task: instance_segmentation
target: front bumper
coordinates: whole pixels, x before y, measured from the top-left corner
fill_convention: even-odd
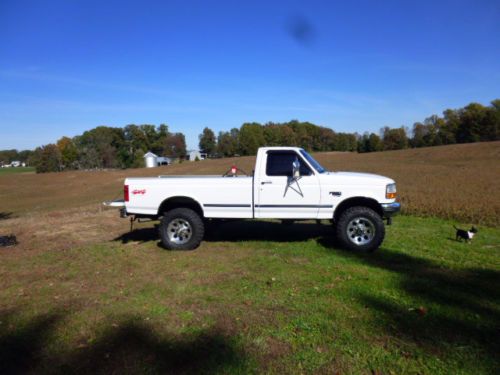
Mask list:
[[[401,204],[398,202],[394,202],[392,203],[385,203],[381,204],[382,209],[383,211],[383,215],[385,218],[389,218],[395,215],[400,212],[401,208]]]

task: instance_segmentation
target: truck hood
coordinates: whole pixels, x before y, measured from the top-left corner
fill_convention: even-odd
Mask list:
[[[339,184],[365,184],[384,185],[394,183],[394,180],[384,176],[369,173],[347,172],[343,172],[327,172],[325,177],[329,179],[334,181]]]

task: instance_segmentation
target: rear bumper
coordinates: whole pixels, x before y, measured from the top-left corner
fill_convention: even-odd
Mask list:
[[[125,207],[121,207],[123,208],[120,208],[120,217],[122,218],[126,218],[128,215],[127,211]]]
[[[111,201],[107,201],[103,202],[103,205],[107,207],[125,208],[125,201],[122,199],[116,199],[118,200]]]
[[[386,219],[387,218],[391,217],[399,213],[401,209],[401,204],[398,202],[395,202],[391,203],[387,203],[381,204],[381,206],[383,211],[383,215]]]
[[[125,202],[123,199],[118,199],[113,201],[109,201],[103,202],[103,204],[104,206],[109,207],[119,208],[121,218],[125,218],[129,215],[126,209]]]

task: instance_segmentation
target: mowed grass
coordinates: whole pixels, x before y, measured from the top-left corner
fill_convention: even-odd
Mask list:
[[[0,168],[0,176],[16,174],[31,173],[35,173],[35,168],[33,167],[16,167],[14,168],[11,167],[7,168]]]
[[[500,230],[484,228],[472,244],[456,242],[450,221],[402,216],[388,230],[383,247],[373,254],[355,254],[338,249],[332,239],[330,225],[307,222],[286,226],[276,222],[230,222],[210,227],[208,238],[198,250],[189,252],[166,251],[159,246],[154,224],[145,224],[108,240],[80,246],[59,247],[60,243],[2,249],[0,267],[0,373],[314,373],[337,374],[493,374],[498,370],[500,301]]]
[[[331,152],[314,154],[316,158],[328,169],[334,171],[357,171],[381,174],[392,178],[397,182],[404,213],[421,216],[433,216],[456,220],[463,223],[493,226],[500,226],[500,170],[498,166],[500,158],[500,141],[468,144],[363,154]],[[158,168],[103,171],[74,171],[39,175],[31,174],[21,174],[0,176],[0,211],[24,215],[50,210],[71,208],[82,205],[94,204],[122,196],[123,183],[124,177],[153,176],[164,174],[176,175],[195,174],[208,174],[221,175],[234,164],[250,173],[254,167],[255,157],[241,157],[185,163]]]

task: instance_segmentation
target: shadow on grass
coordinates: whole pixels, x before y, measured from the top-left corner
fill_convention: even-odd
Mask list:
[[[0,212],[0,220],[7,220],[14,217],[12,212]]]
[[[333,232],[332,226],[325,221],[323,225],[315,222],[299,222],[289,225],[280,222],[241,220],[234,221],[217,221],[206,224],[204,241],[215,242],[261,241],[288,242],[297,242],[306,241],[313,238],[332,236]],[[153,228],[140,228],[124,234],[114,239],[123,243],[134,242],[141,242],[158,241],[158,224]]]
[[[205,241],[216,242],[259,241],[288,242],[299,242],[306,241],[313,238],[318,238],[333,235],[333,229],[331,225],[327,224],[318,224],[315,222],[297,222],[293,224],[284,224],[280,222],[260,221],[248,220],[250,221],[232,221],[215,223],[208,226],[205,237]]]
[[[415,301],[415,306],[409,306],[397,299],[388,297],[379,293],[375,294],[360,293],[359,299],[366,306],[377,313],[376,317],[382,319],[384,329],[391,335],[424,347],[431,353],[441,350],[445,352],[458,349],[470,352],[475,350],[487,356],[489,360],[499,366],[498,354],[500,350],[500,272],[494,270],[474,268],[456,270],[445,268],[431,261],[388,249],[382,248],[372,254],[360,254],[334,249],[335,253],[355,260],[363,264],[393,272],[399,276],[399,288]],[[319,240],[323,245],[331,247],[331,241]]]
[[[158,223],[154,227],[142,228],[138,228],[131,231],[123,234],[115,238],[114,241],[119,241],[125,244],[131,242],[135,242],[144,243],[154,241],[159,241],[158,228]]]
[[[49,314],[36,317],[32,320],[17,327],[12,327],[13,317],[12,313],[0,314],[3,328],[0,332],[0,373],[5,374],[34,373],[38,374],[43,373],[59,374],[74,373],[82,374],[139,373],[186,374],[223,372],[231,368],[241,368],[244,362],[242,351],[237,346],[234,340],[214,328],[184,337],[167,337],[159,334],[136,319],[125,318],[118,326],[106,328],[92,344],[69,348],[63,346],[56,349],[59,354],[52,355],[44,349],[49,346],[57,345],[55,327],[62,322],[63,316],[56,314]]]
[[[61,318],[61,315],[57,313],[41,315],[26,323],[13,327],[8,326],[15,324],[13,321],[17,311],[9,311],[7,312],[0,312],[0,374],[15,374],[26,373],[38,367],[41,361],[40,354],[43,350],[44,346],[55,326]]]

